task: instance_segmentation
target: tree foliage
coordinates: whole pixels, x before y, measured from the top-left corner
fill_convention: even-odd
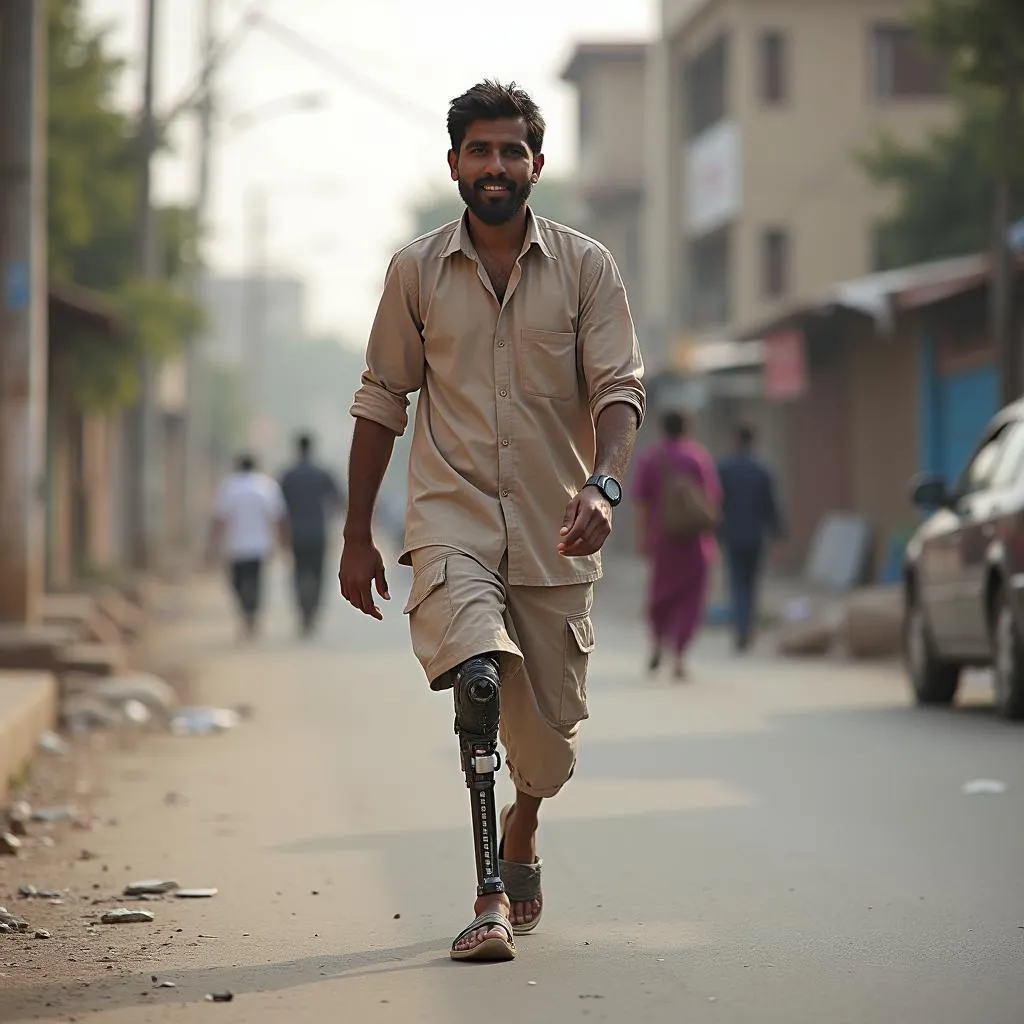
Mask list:
[[[925,41],[936,51],[950,58],[953,72],[965,82],[1002,89],[1010,79],[1024,77],[1024,7],[1019,0],[931,0],[930,5],[914,16],[914,22]]]
[[[1024,86],[1024,4],[1017,0],[933,0],[912,19],[925,44],[950,62],[959,116],[952,127],[932,133],[922,147],[908,147],[889,135],[881,135],[873,149],[859,156],[861,165],[874,183],[891,188],[897,194],[895,211],[877,225],[877,250],[882,269],[984,250],[992,243],[993,202],[998,180],[1005,179],[1010,187],[1011,210],[1024,200],[1024,146],[1019,136],[1021,91]],[[1007,118],[1008,95],[1018,116]]]
[[[890,135],[881,135],[873,148],[858,157],[863,168],[874,183],[893,189],[897,197],[894,212],[876,225],[876,241],[881,270],[985,250],[991,238],[992,200],[996,170],[995,146],[997,115],[991,96],[973,94],[962,102],[958,118],[952,127],[933,132],[923,147],[906,146]],[[1024,175],[1017,173],[1013,182],[1018,196],[1024,200]]]
[[[137,365],[143,352],[164,358],[179,349],[198,320],[198,311],[174,287],[193,236],[191,212],[174,207],[157,210],[156,221],[165,278],[158,281],[140,281],[136,242],[139,184],[134,119],[116,106],[115,91],[125,63],[111,52],[108,28],[89,25],[82,0],[48,0],[48,257],[50,278],[71,282],[102,294],[119,314],[126,328],[118,341],[82,337],[76,340],[74,360],[79,402],[93,407],[120,405],[134,400],[138,389]]]

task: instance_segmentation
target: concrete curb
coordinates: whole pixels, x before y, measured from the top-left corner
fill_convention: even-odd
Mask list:
[[[11,780],[16,777],[35,753],[37,741],[42,733],[55,727],[58,713],[58,685],[55,675],[45,672],[13,671],[0,671],[0,805],[6,801]]]

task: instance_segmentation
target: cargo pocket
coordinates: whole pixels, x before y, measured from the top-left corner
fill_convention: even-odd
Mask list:
[[[565,641],[564,673],[558,725],[573,725],[588,717],[587,692],[587,676],[589,657],[595,646],[594,629],[590,613],[568,617]]]
[[[447,584],[447,557],[442,557],[425,565],[414,576],[408,599],[402,613],[409,616],[411,641],[414,653],[426,672],[437,655],[451,627],[454,615],[451,598]]]

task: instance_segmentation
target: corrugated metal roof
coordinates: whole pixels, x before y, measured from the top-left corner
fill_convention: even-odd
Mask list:
[[[989,262],[987,255],[973,254],[868,275],[831,286],[816,298],[796,305],[768,320],[741,331],[736,336],[736,341],[760,338],[796,320],[807,317],[826,315],[841,309],[859,313],[872,319],[880,332],[888,332],[892,327],[894,313],[900,309],[917,308],[969,289],[987,278]]]

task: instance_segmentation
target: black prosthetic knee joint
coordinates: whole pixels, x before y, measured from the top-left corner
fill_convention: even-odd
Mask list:
[[[456,669],[454,688],[455,712],[455,731],[459,737],[461,758],[467,786],[470,790],[479,895],[499,893],[504,891],[498,868],[498,827],[494,797],[495,772],[500,768],[497,740],[500,715],[500,679],[497,655],[487,654],[470,658]]]

